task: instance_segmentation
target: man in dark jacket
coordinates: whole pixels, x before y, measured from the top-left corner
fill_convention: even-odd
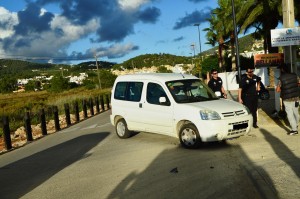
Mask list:
[[[281,91],[280,96],[283,102],[284,107],[286,112],[289,123],[290,123],[291,129],[288,135],[293,135],[298,134],[299,112],[298,113],[299,101],[299,92],[298,87],[300,83],[300,80],[295,73],[289,73],[289,65],[282,65],[281,67],[280,65],[281,74],[279,78],[278,84],[276,88],[277,93]]]
[[[223,86],[223,82],[221,78],[219,77],[218,76],[218,71],[216,69],[212,69],[211,72],[211,78],[208,83],[208,86],[214,91],[217,96],[223,98],[227,98],[227,95]]]
[[[253,118],[253,126],[254,128],[258,128],[257,123],[257,118],[258,98],[258,93],[260,89],[260,84],[261,78],[255,75],[254,72],[254,68],[247,68],[246,70],[246,74],[242,75],[241,80],[239,85],[238,96],[238,101],[243,104],[249,109],[252,114]]]

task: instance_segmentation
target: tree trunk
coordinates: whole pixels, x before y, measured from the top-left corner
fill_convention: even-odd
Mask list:
[[[223,38],[220,38],[219,41],[218,55],[219,59],[218,58],[219,64],[219,68],[222,72],[223,70],[223,50],[224,42]]]
[[[235,41],[234,43],[235,38],[233,32],[230,37],[231,51],[231,58],[232,64],[231,69],[232,71],[236,71],[237,67],[236,66],[236,62],[235,47]]]

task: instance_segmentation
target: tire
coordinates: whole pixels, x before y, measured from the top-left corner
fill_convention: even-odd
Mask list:
[[[126,121],[122,118],[120,119],[116,122],[115,129],[116,133],[119,138],[124,139],[129,138],[131,136],[131,132],[128,130]]]
[[[179,139],[181,144],[184,148],[193,149],[200,147],[201,141],[198,130],[197,129],[192,123],[187,123],[182,126],[179,132]]]

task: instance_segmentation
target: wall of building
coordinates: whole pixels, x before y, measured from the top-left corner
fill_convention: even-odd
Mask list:
[[[223,81],[223,85],[226,91],[227,90],[238,90],[239,86],[237,82],[237,80],[238,72],[236,71],[232,72],[228,72],[220,73],[218,75]],[[260,69],[255,69],[254,74],[260,77],[262,82],[266,87],[270,86],[269,74],[268,73],[268,68],[258,68]],[[241,74],[245,74],[245,70],[243,70],[242,69]]]

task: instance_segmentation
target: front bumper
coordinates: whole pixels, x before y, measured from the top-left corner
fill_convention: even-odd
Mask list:
[[[203,120],[196,125],[197,127],[202,141],[205,142],[219,141],[228,139],[232,138],[236,138],[245,135],[249,133],[252,127],[253,121],[252,115],[246,115],[248,116],[236,117],[228,119],[217,120],[203,121]]]

